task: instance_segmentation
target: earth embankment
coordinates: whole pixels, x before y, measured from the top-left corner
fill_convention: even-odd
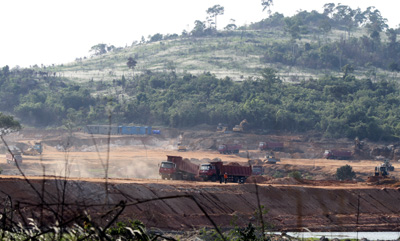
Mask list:
[[[250,183],[244,185],[160,180],[120,179],[110,179],[108,183],[100,179],[63,179],[48,177],[44,179],[37,177],[28,177],[29,183],[21,177],[5,177],[0,179],[1,200],[11,200],[11,202],[2,202],[1,209],[6,210],[10,204],[22,217],[38,219],[41,213],[45,213],[47,219],[52,220],[56,210],[64,210],[64,214],[70,219],[81,215],[86,212],[92,219],[99,223],[107,223],[112,217],[106,214],[111,210],[123,207],[119,220],[127,220],[138,219],[144,222],[146,226],[166,230],[190,230],[213,226],[207,215],[221,228],[228,228],[235,224],[242,226],[247,225],[250,221],[254,224],[259,223],[260,219],[255,213],[259,209],[257,197],[268,212],[264,216],[264,222],[273,225],[273,230],[299,231],[307,229],[314,231],[393,231],[399,229],[400,217],[400,193],[399,189],[392,187],[363,186],[357,183],[351,184],[338,183],[337,185],[323,186],[267,184],[257,185]],[[40,211],[45,208],[45,212]]]

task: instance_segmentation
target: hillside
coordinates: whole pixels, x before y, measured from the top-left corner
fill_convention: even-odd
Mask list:
[[[80,60],[60,66],[48,69],[68,78],[76,81],[101,80],[109,81],[113,79],[119,78],[123,75],[130,77],[134,74],[138,74],[143,73],[147,70],[154,71],[173,71],[178,74],[189,73],[196,75],[200,74],[206,71],[214,74],[221,79],[227,76],[237,81],[242,80],[251,76],[259,76],[259,70],[264,67],[269,66],[260,62],[262,51],[261,45],[275,40],[278,35],[280,40],[287,38],[282,31],[270,32],[265,32],[244,30],[222,32],[214,36],[210,36],[198,38],[188,37],[181,37],[170,40],[165,40],[140,44],[120,49],[98,56],[92,56],[91,58]],[[135,58],[138,62],[134,71],[128,69],[126,62],[129,57]],[[282,76],[293,74],[291,70],[284,66],[280,66]],[[304,71],[297,70],[298,75],[311,74]]]
[[[347,64],[352,66],[355,75],[361,77],[372,77],[376,79],[390,78],[398,80],[400,78],[392,71],[398,71],[398,44],[396,40],[399,31],[382,27],[378,30],[371,29],[371,23],[366,20],[363,24],[354,22],[352,28],[339,19],[314,12],[310,13],[303,11],[292,17],[285,17],[276,13],[268,18],[246,26],[242,26],[232,30],[217,30],[210,28],[205,28],[201,34],[191,33],[167,35],[156,34],[145,41],[138,42],[134,41],[131,46],[116,49],[113,45],[100,44],[92,47],[92,53],[91,57],[77,58],[74,62],[57,66],[47,67],[46,71],[65,77],[78,82],[91,80],[98,81],[111,81],[122,77],[133,78],[133,75],[143,74],[147,71],[172,72],[179,74],[190,73],[196,75],[206,72],[214,73],[219,79],[227,76],[236,81],[243,80],[253,76],[259,76],[260,69],[268,67],[277,69],[281,78],[286,81],[297,82],[328,75],[342,76],[343,67]],[[138,61],[133,71],[127,67],[127,62],[130,57]],[[327,31],[322,24],[328,24],[329,27]],[[379,20],[378,24],[384,24],[384,20]],[[103,48],[98,53],[96,47]]]

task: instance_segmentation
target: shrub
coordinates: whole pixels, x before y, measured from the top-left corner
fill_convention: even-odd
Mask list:
[[[289,177],[291,177],[297,179],[302,179],[302,174],[298,171],[293,171],[289,173],[288,176]]]
[[[340,180],[351,180],[356,177],[356,175],[354,171],[353,171],[351,166],[347,164],[346,165],[341,167],[337,169],[336,176],[337,179]]]

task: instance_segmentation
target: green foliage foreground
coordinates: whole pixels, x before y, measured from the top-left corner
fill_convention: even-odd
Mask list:
[[[147,125],[159,125],[175,127],[189,127],[201,124],[217,125],[219,123],[225,123],[232,127],[244,119],[248,120],[247,130],[304,132],[316,130],[330,137],[368,138],[372,140],[389,140],[398,139],[400,132],[399,88],[397,84],[388,80],[372,81],[368,79],[358,79],[346,72],[343,77],[328,76],[318,79],[312,79],[295,84],[284,83],[278,76],[276,70],[268,68],[261,70],[261,78],[250,78],[240,82],[235,82],[228,78],[220,79],[207,72],[198,76],[189,74],[179,77],[173,72],[154,73],[150,71],[130,79],[122,78],[111,83],[103,82],[89,82],[87,86],[74,84],[63,78],[47,76],[41,77],[35,72],[29,69],[9,72],[8,68],[4,68],[0,73],[0,110],[13,113],[25,124],[36,126],[74,126],[81,127],[87,124],[106,124],[110,114],[114,123],[121,124],[133,123]]]

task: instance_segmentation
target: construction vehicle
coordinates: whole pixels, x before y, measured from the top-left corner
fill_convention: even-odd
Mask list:
[[[352,157],[352,153],[351,151],[343,150],[325,150],[324,157],[324,158],[329,159],[347,160],[351,159]]]
[[[270,155],[266,155],[264,161],[264,163],[269,164],[277,164],[275,163],[280,162],[280,159],[276,158],[275,157],[272,152]]]
[[[227,126],[221,123],[220,122],[217,126],[216,132],[217,131],[219,133],[225,133],[227,130]]]
[[[226,154],[239,153],[239,151],[241,147],[241,145],[239,144],[221,144],[223,145],[219,145],[218,150],[220,153],[221,154]]]
[[[284,148],[284,143],[280,142],[259,142],[259,148],[261,151],[265,150],[282,151]]]
[[[383,166],[387,167],[387,170],[390,171],[394,171],[394,166],[391,164],[389,159],[385,159],[383,163],[380,165]]]
[[[253,166],[252,167],[252,175],[263,175],[264,173],[264,167],[260,165],[255,165]]]
[[[167,156],[167,161],[162,162],[159,169],[159,173],[162,179],[183,180],[195,180],[195,179],[198,175],[199,169],[199,165],[197,165],[191,162],[187,159],[186,158],[184,159],[180,156]]]
[[[242,121],[241,121],[239,125],[235,125],[235,126],[232,130],[235,132],[243,132],[244,128],[243,130],[245,124],[248,124],[247,120],[245,119]]]
[[[186,152],[187,150],[186,146],[185,146],[180,143],[177,144],[178,148],[177,148],[179,152]]]
[[[182,144],[183,138],[183,134],[180,134],[178,138],[177,149],[178,151],[183,152],[187,151],[187,147],[186,146]]]
[[[12,152],[7,151],[6,156],[6,162],[9,164],[14,164],[14,165],[18,164],[18,165],[22,164],[22,159],[21,152],[18,148],[14,147],[10,147],[10,151]]]
[[[375,171],[374,176],[380,176],[385,177],[389,175],[389,171],[387,167],[384,165],[380,165],[375,167]]]
[[[34,156],[37,155],[41,155],[43,151],[42,143],[40,142],[35,142],[33,146],[30,147],[22,152],[23,155],[30,155]]]
[[[221,183],[224,178],[224,174],[228,175],[226,181],[229,182],[240,183],[244,183],[248,177],[252,175],[252,166],[242,166],[236,163],[232,164],[225,165],[220,161],[216,162],[211,162],[208,164],[203,164],[200,166],[199,175],[204,181],[209,181],[207,180],[215,181],[219,180]]]
[[[392,178],[388,175],[390,174],[389,171],[390,171],[388,165],[387,167],[386,163],[382,163],[382,164],[375,167],[374,176],[369,176],[367,181],[370,182],[380,182],[386,180],[392,180]]]

